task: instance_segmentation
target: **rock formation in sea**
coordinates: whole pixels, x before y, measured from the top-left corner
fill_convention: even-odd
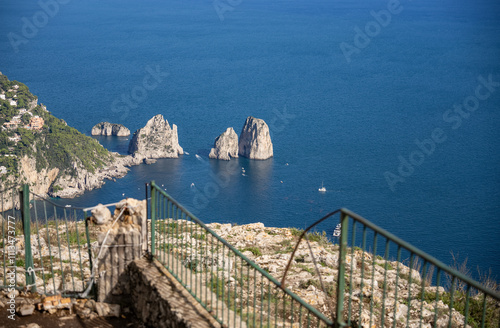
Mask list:
[[[236,158],[238,157],[238,137],[233,128],[229,127],[227,130],[216,138],[214,144],[214,148],[211,149],[209,156],[211,158],[225,160],[230,160],[231,157]]]
[[[240,135],[238,147],[239,149],[239,155],[251,159],[264,160],[273,156],[273,146],[272,144],[268,126],[264,120],[249,116],[246,120]]]
[[[153,131],[148,132],[148,126],[138,135],[147,135],[154,139],[155,135],[164,136],[166,134],[171,137],[167,143],[153,143],[145,145],[137,142],[144,154],[136,153],[130,156],[126,156],[108,151],[94,139],[79,132],[63,120],[52,115],[44,105],[39,105],[37,97],[31,93],[26,85],[17,81],[11,81],[5,76],[0,73],[0,93],[17,99],[17,106],[11,105],[13,110],[5,111],[0,110],[0,115],[7,123],[12,121],[16,129],[21,122],[16,123],[21,118],[41,117],[43,126],[24,134],[5,152],[5,160],[0,165],[0,198],[3,197],[2,209],[7,210],[13,207],[19,208],[19,197],[8,197],[2,190],[11,190],[24,183],[29,184],[31,192],[52,197],[70,198],[80,195],[86,191],[101,187],[108,180],[115,180],[126,175],[130,166],[137,165],[144,163],[149,164],[154,163],[156,159],[145,157],[151,155],[147,150],[150,145],[152,148],[160,146],[173,147],[176,156],[183,151],[178,144],[176,127],[172,130],[160,115],[160,125],[151,123]],[[109,130],[119,136],[130,130],[120,125],[115,125],[103,122],[100,128],[100,132],[109,135]],[[11,128],[7,129],[2,123],[0,139],[16,137],[16,130]],[[120,127],[117,132],[116,126]]]
[[[91,135],[115,136],[129,136],[130,134],[130,130],[121,124],[115,124],[107,122],[102,122],[97,124],[92,128]]]
[[[184,153],[182,147],[178,144],[178,138],[177,127],[174,123],[171,128],[167,120],[164,119],[163,115],[159,114],[152,118],[147,122],[146,126],[136,131],[133,136],[128,149],[129,153],[148,159],[155,158],[176,158]]]

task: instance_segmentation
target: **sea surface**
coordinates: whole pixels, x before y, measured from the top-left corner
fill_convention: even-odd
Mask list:
[[[17,1],[0,1],[0,70],[12,80],[24,82],[51,112],[88,136],[93,125],[102,121],[124,124],[133,132],[159,113],[178,127],[180,144],[188,154],[176,159],[163,159],[154,164],[133,167],[125,177],[75,199],[58,201],[83,207],[115,202],[125,197],[145,198],[145,183],[153,180],[203,221],[242,224],[262,222],[267,226],[304,228],[332,210],[345,206],[450,265],[452,252],[476,271],[476,266],[500,278],[500,19],[500,3],[495,0],[415,0],[411,1],[317,0],[153,0]],[[229,126],[239,134],[247,115],[264,119],[269,125],[274,146],[274,158],[262,162],[241,158],[227,162],[207,159],[215,138]],[[99,142],[111,150],[126,154],[129,138],[98,137]],[[329,222],[319,228],[331,234],[337,222]],[[328,192],[317,192],[323,183]]]

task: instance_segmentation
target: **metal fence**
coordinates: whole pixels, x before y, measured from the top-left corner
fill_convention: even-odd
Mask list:
[[[447,266],[438,260],[347,209],[341,209],[340,214],[341,227],[339,273],[337,296],[343,302],[337,302],[336,317],[338,326],[389,327],[500,327],[500,293],[487,288],[460,272]],[[494,281],[490,280],[491,285],[497,285]]]
[[[334,247],[338,261],[334,279],[320,279],[318,266],[325,263],[315,263],[319,282],[315,285],[324,292],[326,303],[323,309],[328,308],[330,313],[323,314],[286,288],[286,272],[281,283],[247,258],[180,205],[153,182],[151,186],[151,252],[202,305],[222,324],[231,327],[450,327],[500,327],[500,295],[439,261],[354,213],[344,209],[330,213],[312,226],[328,219],[337,219],[341,223],[340,245]],[[289,265],[294,262],[293,252]],[[302,236],[308,236],[306,228]]]
[[[213,316],[218,322],[228,327],[330,327],[333,323],[327,317],[286,288],[282,288],[278,281],[242,254],[180,205],[153,182],[151,182],[151,252],[166,268]]]
[[[327,264],[314,260],[318,281],[313,283],[324,293],[323,313],[306,302],[286,287],[286,269],[280,282],[245,256],[180,205],[153,182],[150,186],[151,205],[149,210],[150,220],[151,252],[218,322],[228,327],[471,327],[500,327],[500,296],[497,283],[491,279],[478,283],[459,270],[453,269],[367,220],[345,209],[330,213],[302,233],[312,253],[307,231],[322,222],[332,219],[340,223],[340,243],[330,248],[337,258],[332,279],[322,279],[318,266]],[[81,296],[90,284],[94,254],[98,248],[96,228],[88,225],[87,214],[82,209],[62,206],[30,192],[28,186],[0,190],[0,217],[2,234],[0,256],[3,262],[0,273],[0,288],[29,289],[47,295]],[[294,253],[299,247],[300,240],[290,258],[289,266],[295,262]]]
[[[28,186],[24,185],[21,190],[14,188],[0,194],[0,200],[7,195],[20,201],[6,202],[7,206],[2,207],[2,246],[0,250],[3,261],[1,276],[1,288],[29,289],[46,295],[61,294],[65,296],[76,296],[84,292],[89,283],[92,269],[92,249],[97,249],[97,240],[95,232],[85,219],[87,215],[82,209],[60,206],[45,198],[29,192]]]

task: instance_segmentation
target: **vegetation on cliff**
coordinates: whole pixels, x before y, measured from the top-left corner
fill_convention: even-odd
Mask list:
[[[55,168],[59,169],[58,175],[75,175],[77,170],[84,169],[93,173],[98,169],[103,167],[113,159],[110,153],[95,140],[90,137],[84,135],[47,111],[45,106],[37,104],[37,97],[32,94],[26,85],[17,81],[9,81],[7,77],[0,72],[0,167],[4,168],[0,178],[3,182],[8,181],[15,183],[23,182],[19,172],[19,161],[25,156],[36,161],[36,171]],[[36,122],[40,122],[40,126],[36,126]]]

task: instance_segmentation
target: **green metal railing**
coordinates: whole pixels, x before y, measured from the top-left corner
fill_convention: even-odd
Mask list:
[[[21,189],[17,188],[8,190],[8,195],[20,200],[10,209],[2,208],[2,246],[0,251],[3,262],[2,275],[0,288],[8,288],[13,287],[19,289],[26,288],[46,295],[61,294],[65,296],[76,296],[84,292],[89,283],[92,269],[92,249],[97,247],[95,228],[88,225],[86,218],[87,214],[79,208],[65,207],[58,205],[47,199],[29,192],[28,186],[24,185]],[[5,193],[0,193],[0,199]],[[15,206],[21,207],[16,211]],[[9,202],[8,207],[14,202]]]
[[[286,288],[269,274],[216,234],[197,218],[181,206],[153,182],[151,182],[151,205],[150,209],[151,227],[151,253],[189,292],[219,323],[228,327],[329,327],[334,324],[327,317]]]
[[[347,209],[341,209],[340,214],[341,229],[340,244],[339,279],[337,298],[343,301],[337,303],[336,316],[338,326],[389,327],[500,327],[500,294],[487,288],[458,271],[447,266],[438,260]]]
[[[286,270],[280,282],[247,258],[180,205],[152,181],[150,206],[151,229],[151,252],[184,287],[222,324],[229,327],[429,327],[500,327],[500,294],[484,286],[345,208],[329,214],[304,231],[301,237],[307,237],[309,229],[328,219],[340,216],[341,230],[339,245],[330,248],[337,251],[338,264],[334,276],[334,291],[327,291],[320,275],[319,283],[325,295],[325,303],[322,309],[328,308],[331,313],[323,314],[286,288],[286,274],[293,261],[300,242],[296,246]],[[314,261],[319,276],[318,262]]]

